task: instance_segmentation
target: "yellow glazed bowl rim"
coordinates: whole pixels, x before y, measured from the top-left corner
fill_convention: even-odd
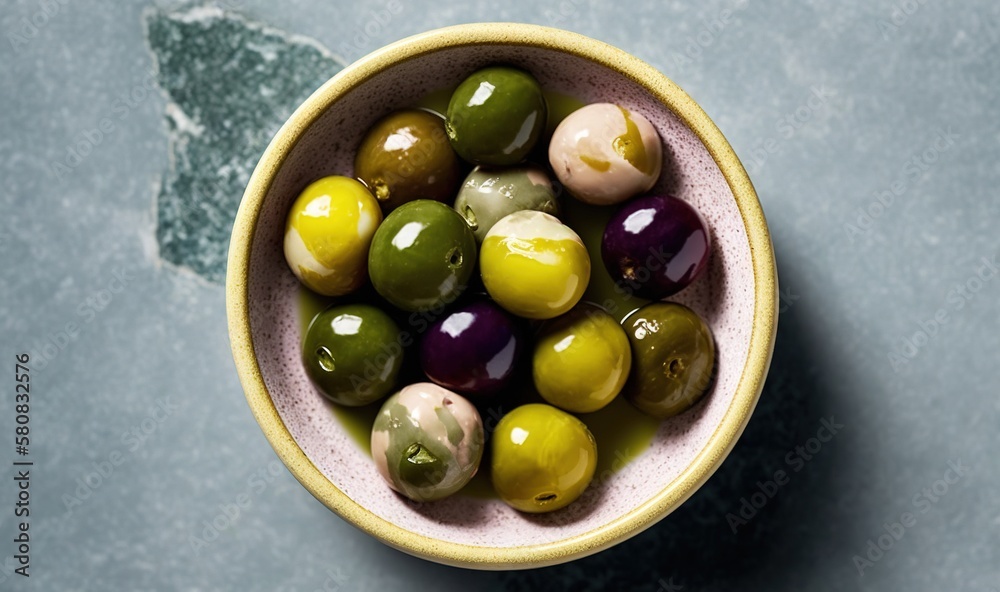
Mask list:
[[[519,569],[557,564],[596,553],[641,532],[680,506],[717,470],[743,432],[759,398],[772,355],[777,321],[777,282],[773,248],[761,206],[746,171],[724,136],[701,108],[671,80],[651,66],[620,49],[579,34],[543,26],[512,23],[483,23],[452,26],[427,32],[388,45],[345,68],[312,94],[278,131],[255,168],[240,205],[232,233],[226,282],[226,301],[230,339],[237,371],[250,407],[263,432],[282,461],[307,490],[346,521],[387,544],[408,553],[445,564],[478,569]],[[263,202],[288,154],[307,130],[339,97],[359,84],[398,63],[443,49],[483,45],[511,45],[553,50],[577,56],[608,68],[645,88],[698,136],[713,158],[732,191],[746,228],[755,282],[753,324],[747,358],[731,404],[706,445],[687,468],[663,490],[633,510],[593,530],[552,543],[511,547],[474,546],[449,542],[410,532],[372,513],[334,486],[306,456],[282,421],[264,383],[251,338],[248,285],[252,241]]]

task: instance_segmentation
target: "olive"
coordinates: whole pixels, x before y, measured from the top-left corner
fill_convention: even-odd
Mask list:
[[[298,196],[287,215],[283,248],[286,260],[291,270],[304,285],[315,292],[328,296],[340,296],[352,292],[365,283],[367,276],[366,266],[369,247],[376,229],[382,221],[382,214],[375,199],[363,184],[354,179],[341,176],[328,176],[311,183]]]
[[[369,272],[374,287],[381,296],[398,308],[409,311],[428,310],[452,303],[465,289],[476,266],[477,248],[473,234],[463,218],[449,206],[432,200],[416,200],[405,204],[388,215],[374,235],[369,255]]]
[[[640,410],[656,418],[663,419],[674,416],[690,408],[705,395],[712,381],[715,362],[715,348],[712,334],[706,323],[691,309],[676,303],[658,302],[644,306],[627,318],[624,323],[633,353],[632,371],[625,388],[626,398]]]
[[[359,406],[374,402],[392,391],[403,360],[403,340],[398,327],[385,313],[373,306],[362,304],[332,306],[316,315],[308,327],[304,340],[302,355],[307,376],[322,394],[336,403],[349,406]]]
[[[483,454],[484,432],[481,418],[475,407],[463,397],[431,383],[417,383],[403,388],[385,401],[374,422],[371,435],[371,450],[377,469],[391,488],[415,501],[431,501],[441,499],[458,491],[476,474]]]
[[[493,485],[502,500],[517,510],[534,513],[548,512],[562,508],[577,499],[584,491],[592,480],[596,467],[597,454],[596,441],[586,425],[573,416],[549,405],[536,403],[519,406],[501,418],[493,435],[491,465]]]
[[[431,199],[444,202],[452,200],[461,179],[461,164],[447,138],[443,118],[431,112],[417,109],[409,109],[391,113],[374,124],[362,139],[355,156],[355,173],[371,190],[386,214],[407,202],[417,199]]]
[[[420,349],[421,366],[427,377],[439,385],[462,393],[483,395],[495,393],[504,387],[511,379],[521,348],[521,332],[515,320],[498,306],[484,299],[472,303],[448,314],[429,328],[422,339]]]
[[[618,203],[652,188],[659,177],[662,166],[662,148],[658,133],[649,121],[640,114],[611,103],[594,103],[581,108],[568,115],[555,130],[549,144],[549,159],[551,167],[570,194],[584,202],[596,205],[608,205]]]
[[[531,74],[515,68],[494,65],[477,71],[461,82],[452,95],[447,109],[446,130],[452,147],[464,159],[474,164],[509,165],[522,161],[536,144],[544,129],[547,117],[547,106],[539,84]]]
[[[544,326],[537,340],[533,358],[533,376],[535,385],[542,397],[549,403],[567,411],[579,413],[593,412],[608,405],[621,390],[628,378],[632,359],[629,341],[620,324],[609,314],[596,306],[581,304],[568,313],[550,321]]]
[[[544,170],[536,165],[524,165],[510,168],[477,167],[468,175],[457,196],[454,207],[466,220],[473,230],[478,242],[482,242],[488,232],[497,221],[514,212],[524,210],[535,210],[558,216],[559,208],[551,180]]]
[[[480,268],[483,281],[489,295],[501,306],[513,314],[530,319],[548,319],[564,313],[570,309],[580,300],[589,282],[591,266],[587,250],[579,236],[553,216],[540,212],[524,210],[509,215],[497,222],[486,235],[481,248]]]
[[[624,205],[606,225],[601,244],[602,259],[608,272],[616,283],[628,286],[634,294],[649,299],[658,300],[677,293],[692,283],[706,268],[711,250],[710,234],[706,223],[691,205],[675,196],[653,195],[638,198]]]

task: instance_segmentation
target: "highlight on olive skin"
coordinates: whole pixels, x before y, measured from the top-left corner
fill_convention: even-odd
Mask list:
[[[361,141],[355,157],[355,174],[371,191],[386,214],[404,204],[417,199],[430,199],[451,203],[461,180],[461,167],[459,159],[450,146],[445,130],[444,119],[439,115],[426,110],[406,109],[391,113],[374,124]]]
[[[546,404],[527,404],[514,409],[500,420],[493,435],[491,466],[493,484],[501,498],[515,509],[530,513],[544,513],[561,509],[579,498],[590,484],[596,468],[597,456],[596,440],[584,423],[569,414]]]
[[[455,90],[449,103],[446,118],[446,130],[453,149],[469,163],[504,166],[516,164],[524,160],[541,137],[547,119],[547,106],[540,85],[531,74],[520,69],[504,66],[495,66],[478,70],[463,81]]]
[[[705,396],[713,380],[716,359],[714,338],[708,325],[691,309],[677,303],[660,302],[646,305],[628,318],[625,324],[628,337],[632,345],[634,362],[631,376],[625,390],[627,399],[640,410],[659,419],[666,419],[688,410]]]

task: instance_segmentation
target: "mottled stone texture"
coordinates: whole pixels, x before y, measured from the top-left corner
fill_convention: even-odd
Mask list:
[[[300,102],[342,67],[320,44],[247,21],[217,8],[199,6],[175,11],[151,10],[147,15],[148,43],[158,65],[158,82],[170,98],[165,111],[170,141],[170,166],[164,175],[157,202],[157,235],[162,259],[189,268],[212,282],[224,281],[229,237],[238,204],[257,160],[275,132]]]
[[[507,0],[494,4],[443,0],[372,0],[219,0],[237,18],[160,1],[22,0],[4,2],[0,14],[0,363],[0,553],[0,591],[102,590],[387,591],[497,590],[699,592],[756,591],[995,591],[1000,589],[1000,473],[997,469],[1000,288],[1000,166],[1000,7],[990,0],[944,1],[642,0],[631,2]],[[773,365],[761,402],[741,440],[713,478],[674,514],[612,550],[562,566],[518,573],[485,573],[440,566],[396,552],[347,524],[315,500],[278,462],[244,401],[229,349],[223,287],[161,264],[161,257],[221,280],[229,227],[250,171],[271,135],[298,102],[339,68],[321,49],[253,21],[311,37],[350,61],[400,38],[442,26],[488,20],[527,21],[575,30],[628,50],[669,75],[706,109],[746,163],[768,218],[778,259],[782,306]],[[32,455],[38,466],[32,486],[32,577],[13,576],[13,356],[33,351]],[[106,116],[117,126],[80,164],[59,179],[47,173]],[[906,511],[917,519],[861,576],[854,562]],[[167,97],[152,93],[118,120],[117,98],[142,84],[156,58]],[[781,470],[789,479],[734,535],[728,521]],[[803,464],[789,462],[830,417],[844,427]],[[942,495],[940,481],[954,459],[971,469]],[[94,473],[117,452],[122,461],[107,478]],[[87,496],[67,514],[66,496]],[[122,435],[149,427],[138,444]],[[167,417],[155,409],[161,399],[172,409]]]

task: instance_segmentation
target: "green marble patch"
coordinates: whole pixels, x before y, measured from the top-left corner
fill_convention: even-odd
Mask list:
[[[304,99],[343,67],[320,44],[261,25],[215,7],[198,5],[171,11],[152,10],[146,13],[147,42],[158,67],[158,83],[167,95],[166,118],[170,142],[170,166],[162,178],[157,201],[157,235],[162,259],[190,269],[212,282],[223,283],[230,234],[241,196],[259,157],[278,128]]]

